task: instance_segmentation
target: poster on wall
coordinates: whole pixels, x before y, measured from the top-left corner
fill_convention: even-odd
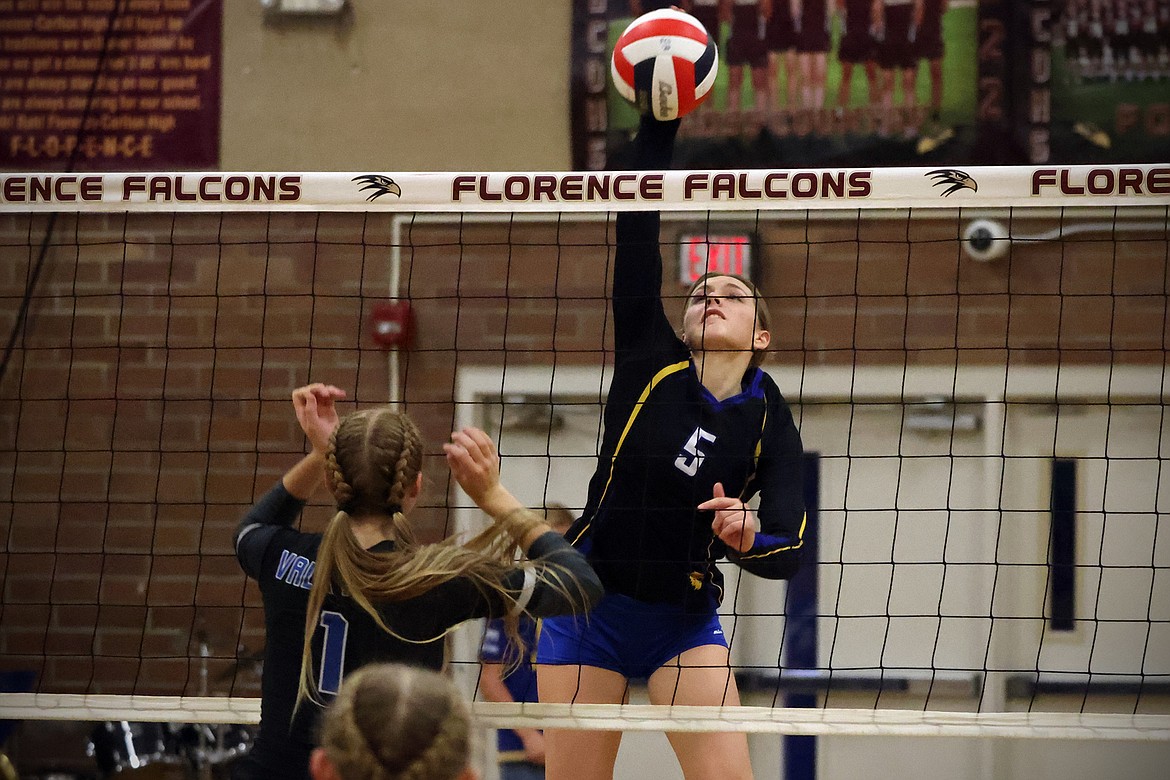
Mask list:
[[[782,168],[838,166],[914,166],[1123,162],[1166,162],[1170,150],[1170,0],[687,0],[676,2],[716,33],[721,65],[712,96],[682,123],[676,161],[689,168]],[[637,120],[636,111],[613,90],[608,70],[613,43],[636,14],[672,3],[652,0],[575,0],[572,117],[575,168],[589,170],[619,167]]]
[[[576,0],[573,113],[575,166],[592,170],[620,164],[622,152],[638,122],[637,111],[614,91],[608,71],[613,44],[635,15],[674,3],[695,16],[716,39],[720,56],[719,72],[710,97],[682,123],[675,159],[687,167],[702,168],[924,165],[975,161],[981,143],[979,10],[975,0],[687,0],[673,3],[632,0]]]
[[[1170,159],[1170,0],[1062,0],[1058,2],[1033,1],[1029,26],[1032,69],[1034,120],[1049,131],[1035,133],[1036,142],[1030,145],[1030,162],[1165,162]]]
[[[219,160],[222,0],[175,0],[129,3],[118,0],[0,0],[0,169],[40,171],[216,169]]]

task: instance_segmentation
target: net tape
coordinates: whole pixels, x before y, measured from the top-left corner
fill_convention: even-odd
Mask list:
[[[1135,741],[1170,741],[1170,715],[1031,712],[986,713],[900,710],[775,708],[744,706],[696,706],[623,704],[554,704],[474,702],[473,713],[480,726],[491,728],[537,727],[611,731],[736,732],[826,736],[987,737],[1086,739]],[[259,723],[260,700],[255,698],[37,694],[0,694],[0,719],[25,720],[124,720],[195,723]]]
[[[805,210],[856,209],[1164,206],[1170,205],[1170,165],[1098,166],[1057,167],[977,166],[966,168],[930,168],[604,172],[562,173],[523,172],[515,173],[259,173],[235,172],[66,174],[0,173],[0,210],[40,212],[81,211],[274,211],[494,212],[505,213],[594,212],[614,210],[741,211],[773,207]]]

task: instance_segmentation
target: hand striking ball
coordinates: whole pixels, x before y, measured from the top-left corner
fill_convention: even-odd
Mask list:
[[[616,43],[611,60],[612,77],[619,93],[644,113],[649,112],[658,120],[667,121],[682,117],[698,106],[711,92],[718,70],[718,53],[714,39],[697,19],[683,12],[670,9],[659,9],[640,16],[627,27]]]

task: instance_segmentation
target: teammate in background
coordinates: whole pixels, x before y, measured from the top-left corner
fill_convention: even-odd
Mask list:
[[[1134,56],[1137,52],[1136,45],[1136,34],[1137,30],[1131,23],[1130,8],[1132,4],[1121,0],[1116,0],[1114,10],[1113,38],[1111,44],[1114,54],[1115,64],[1114,71],[1111,75],[1111,81],[1123,76],[1126,81],[1133,81],[1135,76],[1134,65]]]
[[[740,112],[745,69],[749,72],[753,88],[753,107],[762,121],[773,108],[773,96],[769,90],[765,33],[774,0],[721,0],[720,18],[730,21],[731,29],[727,44],[726,60],[729,67],[729,87],[727,108],[729,112]]]
[[[1070,72],[1074,82],[1079,83],[1088,64],[1085,42],[1087,35],[1087,24],[1088,20],[1086,4],[1081,0],[1067,0],[1064,6],[1061,33],[1064,44],[1066,67]]]
[[[683,10],[695,17],[719,44],[721,36],[721,21],[719,12],[720,0],[683,0],[680,4]]]
[[[480,693],[485,700],[499,702],[534,702],[538,700],[536,674],[532,664],[535,658],[536,622],[521,618],[519,633],[526,649],[519,648],[509,640],[502,621],[494,619],[487,624],[480,652],[481,668],[479,683]],[[524,728],[520,729],[500,729],[497,733],[497,753],[501,780],[537,780],[544,777],[545,751],[543,734],[539,729]],[[549,507],[545,517],[555,531],[565,535],[575,518],[564,505],[557,504]]]
[[[1088,20],[1085,26],[1087,31],[1084,35],[1084,46],[1087,65],[1084,71],[1087,78],[1099,78],[1103,72],[1106,45],[1105,38],[1103,12],[1097,3],[1091,3],[1087,9]]]
[[[541,622],[537,666],[540,700],[545,703],[622,703],[631,679],[646,679],[650,702],[659,705],[738,705],[740,700],[717,610],[724,588],[716,562],[724,556],[749,572],[772,579],[789,578],[797,568],[804,526],[800,439],[790,411],[773,380],[758,367],[771,340],[767,305],[751,281],[727,274],[706,275],[693,285],[685,299],[681,339],[668,319],[662,302],[662,259],[659,246],[660,216],[655,212],[621,212],[617,217],[613,288],[615,366],[604,414],[604,429],[597,467],[589,486],[584,513],[567,537],[588,556],[607,592],[587,619],[547,618]],[[548,730],[544,733],[548,776],[556,780],[612,778],[621,732]],[[745,733],[672,733],[667,736],[687,778],[743,778],[752,776]],[[678,124],[644,116],[633,146],[636,169],[669,169]],[[760,530],[747,501],[758,493]]]
[[[444,636],[456,625],[476,617],[508,617],[508,630],[514,638],[519,615],[539,616],[586,611],[601,595],[600,582],[582,558],[536,514],[524,508],[499,481],[499,462],[491,438],[474,427],[455,432],[444,450],[451,473],[474,502],[493,519],[493,525],[462,547],[451,539],[437,544],[419,544],[409,518],[422,490],[422,441],[411,418],[386,406],[339,416],[335,405],[346,393],[332,385],[312,384],[293,391],[292,399],[298,421],[312,448],[243,518],[234,535],[237,557],[248,576],[258,581],[263,602],[267,640],[262,677],[262,709],[259,733],[249,754],[233,766],[232,778],[307,778],[314,728],[324,700],[337,694],[344,676],[369,662],[394,660],[439,670],[444,662]],[[301,533],[292,527],[305,502],[326,484],[339,509],[323,533]],[[517,548],[528,555],[526,564],[513,562]]]
[[[942,20],[948,6],[948,0],[920,0],[915,6],[914,26],[916,30],[913,46],[917,59],[927,61],[931,84],[930,93],[930,119],[935,122],[940,122],[943,93],[943,80],[942,61],[944,54],[944,45],[942,33]]]
[[[720,14],[721,0],[682,0],[681,7],[697,19],[704,27],[715,42],[720,52],[725,51],[725,42],[722,36],[722,20]],[[714,130],[713,124],[722,121],[717,119],[707,120],[718,111],[715,99],[709,99],[700,103],[692,112],[694,120],[707,131]]]
[[[429,670],[397,664],[372,664],[355,672],[345,680],[337,697],[322,717],[321,746],[313,750],[310,761],[312,780],[475,780],[478,774],[469,766],[472,722],[469,709],[453,683],[444,676]]]
[[[915,7],[913,47],[918,61],[926,61],[930,82],[929,125],[918,141],[917,149],[920,154],[929,153],[953,137],[955,132],[949,127],[942,125],[942,106],[944,85],[942,64],[944,53],[943,28],[942,21],[948,7],[948,0],[919,0]]]
[[[1158,31],[1158,9],[1155,0],[1144,0],[1137,18],[1138,32],[1139,74],[1142,80],[1152,79],[1158,76],[1159,72],[1158,54],[1160,45]],[[1170,7],[1170,2],[1164,4]]]
[[[798,67],[796,51],[796,35],[794,21],[794,14],[799,14],[799,0],[773,0],[771,11],[768,20],[765,35],[767,54],[767,89],[769,94],[777,96],[780,94],[780,74],[782,65],[785,76],[785,106],[792,113],[799,107],[799,88]]]
[[[795,31],[795,45],[800,87],[800,105],[809,121],[804,124],[815,124],[819,121],[819,114],[825,105],[825,96],[828,52],[830,48],[829,17],[826,0],[793,0],[793,15]]]
[[[874,38],[875,20],[881,13],[880,0],[835,0],[842,19],[842,33],[838,49],[838,58],[841,64],[841,80],[837,101],[838,113],[842,113],[851,103],[853,73],[855,66],[863,66],[867,83],[867,103],[874,104],[879,96],[880,82],[876,59],[877,42]]]
[[[1156,13],[1155,33],[1156,39],[1156,55],[1158,79],[1170,77],[1170,2],[1162,0],[1157,4]]]
[[[898,125],[902,125],[905,137],[913,137],[917,132],[915,114],[917,105],[916,86],[917,58],[913,46],[918,32],[914,25],[915,18],[922,16],[917,9],[924,0],[882,0],[881,17],[877,22],[875,32],[879,42],[877,59],[882,83],[880,96],[881,134],[887,134],[895,130]],[[901,91],[900,105],[895,100],[896,80],[900,81]]]

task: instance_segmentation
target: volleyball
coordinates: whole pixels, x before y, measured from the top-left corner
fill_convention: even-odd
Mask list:
[[[659,9],[640,16],[627,27],[615,44],[611,62],[612,79],[619,94],[643,112],[651,112],[656,119],[666,121],[684,116],[698,106],[711,92],[718,70],[718,54],[715,40],[698,20],[684,12],[668,9]]]

